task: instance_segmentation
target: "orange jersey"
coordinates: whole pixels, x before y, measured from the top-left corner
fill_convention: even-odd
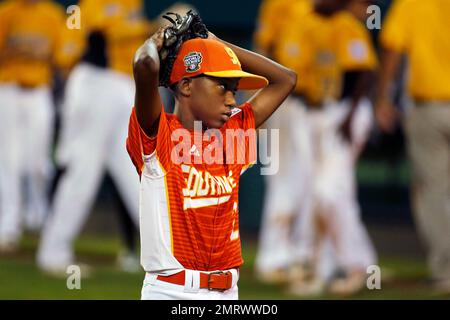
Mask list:
[[[234,163],[205,163],[211,144],[220,141],[213,138],[209,141],[198,141],[193,131],[185,131],[176,116],[161,111],[158,133],[156,138],[148,138],[140,128],[134,108],[130,118],[127,150],[140,176],[141,182],[140,209],[141,251],[141,262],[146,272],[173,273],[182,269],[188,269],[204,271],[225,270],[238,267],[243,263],[239,233],[238,202],[239,179],[241,174],[251,164],[256,161],[256,136],[233,144],[228,144],[231,140],[226,132],[239,130],[247,132],[254,132],[255,126],[253,112],[250,105],[246,103],[228,120],[220,131],[224,137],[222,147],[214,149],[225,159],[234,149]],[[184,140],[176,144],[172,139],[177,135],[178,129],[188,132],[194,144]],[[173,155],[182,149],[189,151],[189,157],[178,163],[173,160]],[[240,155],[245,155],[239,160]]]

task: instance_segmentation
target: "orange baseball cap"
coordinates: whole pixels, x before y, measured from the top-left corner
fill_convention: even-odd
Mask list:
[[[193,77],[202,74],[214,77],[227,78],[240,78],[238,85],[238,89],[249,90],[262,88],[268,85],[268,81],[265,77],[249,73],[242,70],[241,65],[235,53],[231,49],[221,42],[211,39],[196,38],[184,42],[180,48],[176,59],[173,65],[172,72],[170,78],[169,85],[177,83],[184,77]]]

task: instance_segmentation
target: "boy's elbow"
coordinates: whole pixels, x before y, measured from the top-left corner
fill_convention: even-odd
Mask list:
[[[157,50],[155,46],[152,42],[146,42],[139,48],[135,54],[133,65],[134,70],[139,72],[150,73],[159,73],[160,63],[159,58]]]
[[[152,58],[151,56],[144,54],[140,54],[134,61],[133,67],[134,67],[135,72],[140,73],[158,73],[159,71],[159,63]]]

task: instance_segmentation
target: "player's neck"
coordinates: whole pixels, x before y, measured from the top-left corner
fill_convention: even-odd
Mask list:
[[[184,128],[190,130],[194,130],[194,121],[196,120],[189,107],[185,105],[181,106],[180,102],[177,100],[175,100],[175,105],[173,114],[176,116]]]

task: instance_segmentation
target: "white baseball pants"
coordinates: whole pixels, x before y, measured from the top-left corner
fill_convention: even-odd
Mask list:
[[[339,127],[349,110],[348,102],[337,103],[320,110],[307,109],[297,98],[288,98],[283,105],[272,117],[268,126],[280,129],[280,170],[278,174],[266,177],[267,184],[265,204],[255,271],[267,272],[286,267],[296,261],[309,261],[319,255],[321,264],[320,269],[329,274],[337,265],[347,268],[365,267],[372,264],[376,261],[375,252],[360,218],[359,206],[356,197],[356,185],[354,173],[355,160],[370,131],[372,120],[371,106],[368,100],[363,100],[358,107],[352,126],[353,143],[350,145],[343,141],[338,132]],[[319,209],[327,222],[327,226],[333,237],[333,242],[328,238],[318,247],[316,243],[317,236],[315,225]]]
[[[265,175],[266,187],[264,205],[255,266],[256,272],[268,272],[288,267],[295,259],[292,253],[298,245],[293,240],[291,235],[292,223],[296,218],[299,211],[303,211],[307,206],[311,205],[311,190],[310,185],[313,177],[308,165],[303,162],[311,158],[303,153],[311,151],[303,145],[309,144],[308,137],[304,132],[308,132],[305,109],[301,107],[298,99],[288,97],[280,107],[267,121],[266,125],[269,130],[279,130],[279,136],[278,145],[261,146],[265,149],[260,151],[275,157],[276,150],[278,150],[279,162],[279,170],[275,175]]]
[[[186,270],[186,283],[184,286],[170,283],[163,281],[157,279],[158,274],[146,273],[141,293],[141,300],[238,300],[238,287],[237,285],[238,277],[235,271],[233,274],[233,282],[231,288],[223,292],[206,289],[200,289],[199,286],[200,280],[199,271],[190,270]]]
[[[59,183],[52,206],[51,214],[43,232],[37,255],[38,264],[45,268],[62,268],[74,262],[73,241],[81,230],[93,203],[105,169],[109,172],[114,180],[134,221],[138,226],[139,182],[138,177],[126,151],[126,141],[129,117],[134,99],[134,85],[132,77],[85,64],[80,64],[74,70],[68,80],[63,108],[62,130],[57,152],[57,161],[68,168]]]
[[[367,99],[363,99],[358,106],[354,116],[351,130],[352,134],[352,145],[345,141],[338,131],[350,108],[349,101],[331,104],[320,110],[309,110],[307,116],[310,127],[310,153],[314,156],[309,160],[310,169],[314,174],[314,179],[311,187],[313,191],[312,206],[299,214],[297,234],[299,238],[299,246],[298,256],[317,260],[318,273],[324,278],[328,278],[336,267],[340,267],[346,270],[364,270],[376,262],[376,254],[366,230],[361,220],[359,205],[357,201],[355,167],[357,157],[369,134],[373,117],[371,105]],[[317,228],[318,218],[322,223],[325,234],[318,234]]]
[[[14,84],[2,84],[0,88],[0,232],[0,243],[15,243],[20,239],[23,221],[30,228],[39,229],[43,223],[48,210],[48,202],[47,197],[48,183],[52,173],[52,165],[50,154],[53,125],[53,105],[50,90],[47,86],[31,89],[24,89]],[[26,208],[22,208],[23,199],[22,195],[25,190],[27,195]],[[26,180],[26,185],[22,185],[22,179]]]

